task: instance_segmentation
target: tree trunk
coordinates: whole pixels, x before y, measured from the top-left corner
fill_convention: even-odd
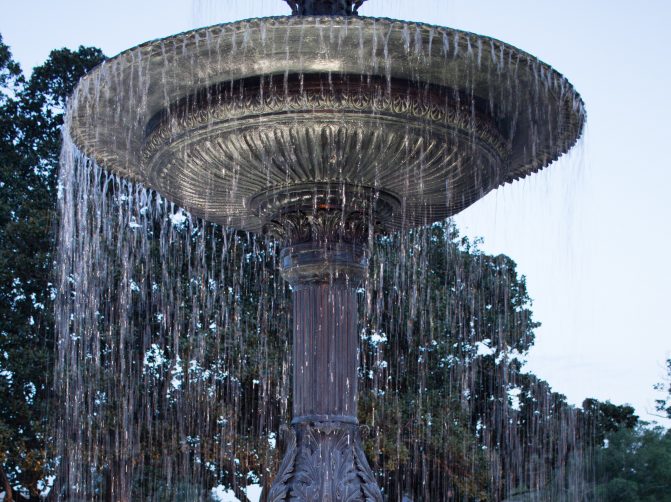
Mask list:
[[[1,464],[0,465],[0,482],[6,494],[3,502],[14,502],[13,491],[9,481]]]

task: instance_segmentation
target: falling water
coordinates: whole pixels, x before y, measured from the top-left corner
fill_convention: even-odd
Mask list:
[[[279,247],[271,238],[205,222],[140,183],[111,173],[81,152],[70,139],[68,122],[61,161],[59,210],[56,388],[61,405],[55,425],[55,448],[59,465],[54,490],[62,500],[207,500],[213,487],[223,487],[244,501],[249,484],[268,490],[282,454],[284,424],[290,420],[291,356],[290,290],[277,271]],[[413,229],[403,224],[397,231],[370,239],[369,277],[360,291],[361,327],[359,405],[367,455],[387,500],[514,500],[582,500],[585,496],[583,436],[579,415],[539,380],[520,371],[520,361],[533,342],[534,321],[524,283],[510,258],[488,256],[457,234],[449,220]],[[271,35],[262,21],[229,36],[226,25],[188,34],[180,46],[172,39],[155,42],[113,61],[81,85],[73,103],[86,97],[90,139],[97,136],[99,107],[115,104],[116,141],[132,150],[138,139],[131,136],[134,124],[146,125],[149,96],[161,95],[169,124],[174,96],[168,95],[169,83],[188,74],[191,80],[180,85],[197,89],[207,82],[200,60],[208,53],[215,74],[226,72],[249,52],[288,53],[298,49]],[[438,29],[426,41],[411,23],[401,31],[412,73],[438,54],[447,61],[459,58],[461,75],[444,77],[467,82],[467,92],[448,98],[474,102],[476,76],[485,64],[497,95],[490,96],[512,120],[547,121],[539,96],[566,92],[567,83],[533,60],[527,61],[535,95],[520,97],[515,79],[502,86],[500,80],[515,75],[521,61],[496,41]],[[416,165],[399,176],[399,185],[420,190],[431,176],[437,147],[427,135]],[[347,54],[371,69],[385,68],[390,82],[391,57],[382,32],[372,41],[362,40],[358,54]],[[268,155],[257,183],[269,185],[286,167]],[[261,86],[267,100],[282,100],[290,80],[288,67],[278,86]],[[244,83],[230,84],[232,107],[249,105]],[[100,83],[104,75],[119,80],[124,64],[131,68],[129,82],[116,81],[119,96]],[[330,40],[347,37],[347,27],[325,24],[321,35]],[[220,166],[240,181],[234,154]],[[538,156],[540,140],[531,133],[528,156]],[[231,185],[229,199],[214,201],[222,206],[233,203],[240,186]],[[366,144],[359,142],[349,158],[364,159]],[[131,173],[132,159],[115,159]],[[400,151],[415,148],[402,140]],[[220,47],[225,34],[232,46]],[[381,91],[364,85],[362,93]],[[417,74],[416,92],[424,90]],[[333,134],[331,147],[336,150],[337,134]],[[163,95],[148,89],[165,88]],[[326,85],[323,95],[335,92]]]
[[[286,286],[275,279],[274,248],[247,234],[238,234],[196,220],[155,193],[106,173],[66,147],[61,179],[62,186],[59,260],[60,284],[57,310],[59,335],[57,375],[63,410],[58,427],[58,449],[62,475],[61,493],[65,499],[136,500],[200,499],[203,488],[221,481],[237,490],[274,467],[276,451],[268,447],[274,440],[281,420],[286,417],[289,379],[287,301]]]

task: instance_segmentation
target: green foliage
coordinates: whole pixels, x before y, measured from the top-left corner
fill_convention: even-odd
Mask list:
[[[667,394],[663,398],[656,400],[656,407],[657,411],[663,414],[671,420],[671,358],[666,361],[667,375],[667,379],[666,383],[660,383],[655,386],[656,389],[664,392]]]
[[[640,425],[632,428],[624,427],[607,434],[605,445],[596,452],[596,493],[599,499],[610,502],[671,502],[671,433],[660,427],[651,428]]]
[[[640,423],[633,407],[629,405],[615,405],[609,401],[601,402],[592,398],[584,399],[583,406],[583,411],[586,429],[589,433],[587,437],[591,444],[598,447],[602,446],[608,434],[615,433],[623,429],[632,430]]]
[[[79,51],[53,50],[45,64],[35,69],[30,79],[25,79],[19,67],[12,59],[9,49],[0,39],[0,404],[0,462],[12,483],[21,485],[35,498],[39,492],[38,483],[45,474],[46,419],[48,415],[53,351],[52,302],[53,297],[52,274],[53,226],[55,221],[56,175],[60,146],[60,131],[66,99],[81,76],[104,58],[99,50],[80,47]]]
[[[644,422],[640,422],[632,407],[627,405],[616,405],[609,402],[600,402],[595,399],[586,399],[583,404],[583,411],[588,433],[587,438],[594,449],[594,472],[595,494],[598,500],[617,502],[666,502],[671,501],[671,493],[668,489],[671,485],[671,431],[666,431],[660,427],[652,427]]]

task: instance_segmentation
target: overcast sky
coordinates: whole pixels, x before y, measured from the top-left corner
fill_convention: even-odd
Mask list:
[[[651,420],[656,396],[653,385],[664,378],[664,360],[671,356],[671,221],[669,145],[671,141],[671,69],[668,45],[671,5],[668,0],[638,2],[610,0],[369,0],[361,10],[361,14],[429,22],[492,36],[534,54],[564,74],[582,95],[588,111],[588,127],[582,143],[571,155],[537,175],[494,192],[456,218],[464,234],[484,237],[484,250],[511,255],[527,278],[536,319],[542,323],[527,366],[578,405],[586,396],[633,404],[644,419]],[[288,13],[288,8],[281,0],[117,0],[109,3],[86,0],[25,0],[3,4],[0,32],[25,71],[43,62],[52,48],[94,45],[110,56],[139,43],[204,25],[244,18]]]

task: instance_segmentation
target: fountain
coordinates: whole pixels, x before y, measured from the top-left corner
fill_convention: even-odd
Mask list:
[[[293,294],[293,417],[285,454],[267,499],[272,501],[383,500],[361,445],[357,415],[357,372],[358,323],[357,294],[367,270],[368,247],[378,235],[429,224],[458,213],[497,187],[540,170],[569,150],[581,134],[586,114],[581,99],[566,79],[538,59],[497,40],[437,26],[357,16],[362,0],[288,0],[294,16],[243,21],[196,30],[133,48],[104,63],[83,79],[70,103],[68,130],[78,148],[105,169],[146,186],[204,220],[273,237],[282,247],[279,267]]]

